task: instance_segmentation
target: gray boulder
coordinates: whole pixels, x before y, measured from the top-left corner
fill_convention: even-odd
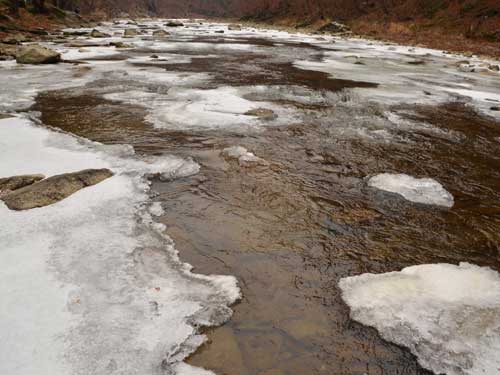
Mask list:
[[[15,57],[17,62],[23,64],[44,64],[57,63],[61,61],[61,57],[60,53],[48,48],[44,47],[40,45],[35,44],[33,45],[28,45],[20,47],[17,52]]]
[[[68,173],[54,176],[15,190],[0,197],[10,210],[23,210],[46,206],[57,202],[86,187],[94,185],[114,175],[109,169],[88,169],[73,173]]]

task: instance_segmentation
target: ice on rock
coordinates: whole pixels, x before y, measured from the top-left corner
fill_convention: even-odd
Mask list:
[[[383,173],[371,177],[368,181],[369,186],[382,190],[398,194],[404,197],[406,200],[417,203],[442,206],[447,207],[452,207],[454,203],[454,198],[440,183],[433,179],[429,178],[417,178],[404,174],[397,174]]]
[[[500,274],[492,269],[461,262],[458,266],[450,264],[431,264],[408,267],[399,272],[393,272],[382,274],[365,274],[341,279],[339,283],[344,301],[351,307],[351,318],[365,325],[375,327],[384,339],[409,348],[417,357],[420,364],[438,374],[457,375],[492,375],[500,373],[500,286]]]
[[[221,154],[229,158],[238,160],[239,164],[243,166],[261,165],[265,166],[269,164],[267,161],[254,155],[253,153],[247,151],[247,149],[241,146],[234,146],[223,149]]]
[[[208,276],[193,274],[189,265],[181,262],[170,238],[163,233],[164,226],[153,221],[151,215],[160,212],[157,204],[152,209],[147,205],[149,185],[143,176],[151,173],[187,175],[195,171],[194,162],[167,156],[143,160],[134,155],[130,147],[106,146],[36,126],[25,118],[0,119],[0,177],[36,172],[50,175],[88,168],[110,168],[114,176],[98,184],[79,191],[66,199],[50,206],[19,212],[10,210],[0,201],[0,261],[2,268],[0,275],[0,374],[79,375],[209,374],[182,363],[183,359],[197,348],[206,338],[194,328],[203,325],[221,324],[231,316],[229,305],[239,298],[240,293],[235,278],[230,276]]]

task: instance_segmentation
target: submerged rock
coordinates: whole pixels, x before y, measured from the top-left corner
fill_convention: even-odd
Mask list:
[[[53,50],[40,45],[33,45],[21,46],[16,54],[16,62],[23,64],[46,64],[57,63],[61,61],[61,56],[59,52]]]
[[[258,109],[253,109],[246,112],[245,115],[249,116],[253,116],[268,120],[275,119],[277,116],[274,112],[273,110],[264,108],[256,108]]]
[[[86,187],[94,185],[114,175],[109,169],[88,169],[77,172],[58,175],[34,183],[15,190],[2,196],[1,198],[10,210],[24,210],[39,207],[43,207],[57,202]]]
[[[9,193],[13,191],[32,184],[41,180],[45,178],[45,176],[41,174],[33,174],[31,175],[21,175],[8,177],[4,178],[0,178],[0,196]]]

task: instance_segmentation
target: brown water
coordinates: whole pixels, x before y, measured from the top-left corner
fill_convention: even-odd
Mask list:
[[[368,116],[378,117],[377,108],[356,108],[341,105],[302,107],[297,103],[286,103],[303,109],[306,121],[254,132],[234,132],[227,130],[183,131],[158,130],[145,122],[146,109],[102,99],[95,91],[110,84],[103,79],[83,89],[53,91],[39,95],[34,109],[40,112],[43,123],[104,143],[130,143],[138,153],[191,155],[202,167],[198,176],[171,182],[153,181],[154,200],[162,201],[165,213],[159,220],[167,225],[167,233],[174,239],[181,258],[194,266],[197,272],[236,275],[244,296],[230,322],[207,333],[211,340],[189,359],[189,363],[210,369],[221,375],[371,374],[427,374],[407,350],[381,340],[376,331],[349,320],[349,309],[341,300],[337,284],[340,278],[366,272],[386,272],[417,264],[466,261],[500,270],[500,126],[494,120],[477,114],[469,107],[459,102],[436,106],[399,106],[389,108],[410,120],[427,123],[457,137],[452,138],[418,130],[409,131],[395,130],[393,142],[381,142],[361,137],[337,137],[336,125],[349,120],[354,126]],[[328,79],[324,73],[301,71],[281,60],[241,53],[214,60],[199,57],[190,64],[175,64],[164,68],[177,71],[210,72],[217,78],[212,84],[282,84],[302,86],[321,91],[337,91],[347,87],[366,87],[367,83]],[[398,196],[367,188],[366,176],[382,172],[402,172],[418,177],[431,176],[441,182],[455,197],[455,206],[450,210],[410,203]],[[240,144],[269,162],[271,166],[246,168],[219,155],[222,148]],[[254,74],[243,75],[244,64],[259,65]],[[325,117],[333,121],[328,125],[318,120]]]

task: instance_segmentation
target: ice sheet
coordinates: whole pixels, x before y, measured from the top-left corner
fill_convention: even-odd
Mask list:
[[[369,186],[382,190],[398,194],[411,202],[448,207],[453,207],[454,201],[453,196],[447,191],[443,187],[440,183],[433,179],[429,178],[417,178],[404,174],[396,174],[384,173],[371,177],[368,181]]]
[[[366,274],[342,279],[339,283],[344,301],[351,307],[351,317],[362,324],[375,327],[384,339],[409,348],[417,357],[421,365],[439,374],[456,375],[491,375],[499,373],[500,363],[500,275],[488,267],[483,267],[461,262],[459,266],[448,264],[425,264],[406,268],[401,271],[382,274]]]
[[[0,177],[26,173],[41,173],[49,175],[89,168],[110,168],[116,175],[98,184],[84,189],[53,205],[21,212],[12,211],[0,202],[0,260],[3,270],[0,276],[0,373],[51,375],[153,374],[166,373],[191,374],[205,372],[178,364],[205,340],[193,328],[200,325],[220,324],[231,316],[229,305],[239,298],[239,290],[232,276],[207,276],[192,274],[189,265],[180,262],[172,242],[163,232],[164,226],[153,222],[147,203],[149,186],[142,176],[155,172],[165,174],[172,178],[190,175],[199,169],[194,162],[173,157],[158,157],[146,160],[136,157],[129,146],[105,146],[35,126],[27,119],[11,118],[0,120]],[[152,207],[153,213],[160,213],[159,207]]]

